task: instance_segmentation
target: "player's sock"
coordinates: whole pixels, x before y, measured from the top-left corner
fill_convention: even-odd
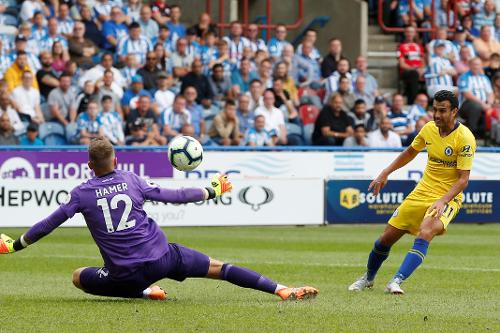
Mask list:
[[[377,239],[374,244],[374,246],[370,254],[368,259],[367,270],[367,281],[373,281],[379,269],[384,261],[388,258],[391,247],[382,245],[379,239]]]
[[[419,265],[421,265],[427,253],[429,242],[420,238],[415,239],[413,247],[409,251],[406,256],[397,273],[396,276],[404,280],[408,278],[415,270]]]
[[[277,284],[273,281],[251,270],[229,264],[223,264],[220,275],[221,279],[244,288],[250,288],[273,294],[274,294],[277,288]]]

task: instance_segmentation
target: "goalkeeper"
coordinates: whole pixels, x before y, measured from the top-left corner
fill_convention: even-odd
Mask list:
[[[89,167],[95,172],[95,177],[73,189],[65,202],[51,215],[35,225],[15,241],[2,233],[0,241],[0,253],[9,254],[23,249],[41,239],[78,212],[82,214],[104,260],[104,267],[85,267],[75,270],[73,274],[73,285],[89,294],[104,296],[131,298],[145,298],[163,300],[167,298],[166,292],[160,287],[151,285],[157,281],[166,278],[182,281],[191,277],[202,277],[225,280],[241,287],[250,288],[277,295],[284,300],[314,297],[318,291],[313,287],[290,288],[279,284],[253,271],[210,258],[206,255],[178,244],[169,243],[165,235],[156,223],[143,211],[143,204],[145,200],[174,203],[186,203],[212,199],[232,189],[232,185],[226,176],[217,175],[211,181],[211,186],[203,189],[193,188],[173,190],[161,188],[154,184],[145,181],[132,172],[116,170],[117,161],[113,147],[106,139],[99,138],[91,141],[89,148]]]

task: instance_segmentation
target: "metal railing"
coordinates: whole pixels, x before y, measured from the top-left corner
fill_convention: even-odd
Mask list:
[[[454,31],[456,26],[458,15],[458,5],[455,0],[450,0],[447,5],[447,23],[448,31]],[[386,26],[383,19],[384,7],[384,0],[378,0],[378,4],[377,17],[378,24],[383,31],[388,32],[403,32],[405,28],[403,27],[390,27]],[[430,32],[434,37],[436,29],[437,29],[435,17],[435,2],[440,0],[431,0],[430,26],[426,27],[416,27],[416,32]],[[414,0],[407,0],[409,8],[409,25],[416,25],[413,6]],[[451,18],[451,13],[453,13],[453,21]]]
[[[219,33],[221,36],[224,35],[224,29],[230,28],[230,23],[225,22],[225,0],[218,0],[218,21],[217,26],[219,29]],[[267,33],[267,39],[271,38],[271,29],[276,28],[277,24],[272,24],[271,7],[271,0],[266,0],[266,18],[267,20],[265,24],[258,24],[259,29],[266,29]],[[291,30],[299,28],[302,24],[304,20],[304,0],[297,0],[298,16],[297,20],[293,23],[285,25],[287,29],[291,29]],[[241,21],[244,26],[246,26],[250,23],[249,20],[249,0],[242,0],[242,19]],[[206,0],[206,12],[210,14],[212,7],[212,0]]]

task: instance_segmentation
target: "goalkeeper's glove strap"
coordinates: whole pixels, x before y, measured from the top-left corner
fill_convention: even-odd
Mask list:
[[[27,247],[29,244],[25,241],[24,236],[23,234],[22,236],[13,243],[13,247],[15,251],[19,251]]]
[[[208,199],[206,200],[214,199],[216,197],[216,193],[214,189],[210,187],[206,187],[206,191],[207,189],[209,196],[208,194]]]

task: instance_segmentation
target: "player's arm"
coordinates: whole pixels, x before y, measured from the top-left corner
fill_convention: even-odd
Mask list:
[[[446,205],[465,189],[468,185],[469,178],[470,174],[470,170],[457,170],[458,175],[458,179],[448,191],[437,201],[429,208],[430,212],[434,211],[431,216],[439,217],[442,215],[446,207]]]
[[[61,207],[52,214],[32,227],[24,234],[16,240],[11,239],[8,235],[0,234],[0,254],[7,254],[22,250],[50,233],[68,219],[67,215]]]
[[[387,182],[388,176],[393,172],[403,167],[415,158],[419,152],[419,151],[410,146],[408,148],[398,155],[398,157],[373,180],[370,184],[368,190],[372,190],[374,195],[377,195]]]
[[[166,203],[181,203],[198,202],[212,199],[218,197],[227,192],[231,191],[232,185],[225,175],[216,174],[211,180],[210,186],[205,188],[192,188],[170,189],[162,188],[153,183],[147,182],[142,179],[139,180],[141,184],[140,185],[143,191],[144,198],[147,200]]]

